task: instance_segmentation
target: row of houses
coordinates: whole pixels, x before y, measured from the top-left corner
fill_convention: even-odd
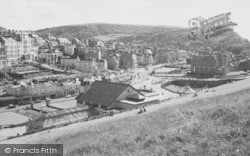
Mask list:
[[[2,68],[8,66],[12,66],[10,65],[15,64],[19,61],[24,60],[32,60],[37,58],[38,56],[38,47],[35,43],[35,40],[29,36],[29,34],[25,32],[26,33],[20,32],[1,32],[0,35],[0,68]]]
[[[107,65],[107,61],[104,59],[90,59],[88,60],[80,59],[79,56],[77,58],[73,58],[65,57],[61,58],[61,66],[63,67],[75,69],[79,70],[85,73],[102,73],[107,72],[108,68]]]
[[[229,71],[230,62],[229,58],[229,54],[225,52],[226,53],[220,52],[203,51],[198,54],[192,56],[191,63],[191,73],[197,74],[216,75],[226,75]]]
[[[10,86],[6,86],[5,89],[5,95],[4,97],[0,97],[1,105],[0,107],[6,106],[9,104],[24,104],[28,102],[35,101],[38,99],[54,98],[58,98],[67,96],[69,94],[77,94],[81,92],[85,92],[87,88],[87,87],[81,80],[77,79],[76,79],[72,81],[57,81],[53,82],[53,81],[40,82],[36,83],[30,82],[31,83],[19,82],[21,83],[16,85]]]

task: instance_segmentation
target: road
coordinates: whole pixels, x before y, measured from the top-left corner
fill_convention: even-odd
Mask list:
[[[151,71],[158,67],[160,67],[163,65],[156,65],[158,66],[154,66],[148,67],[148,69],[147,70],[143,68],[138,68],[140,69],[135,70],[135,75],[139,75],[134,79],[133,78],[131,85],[137,89],[146,89],[151,90],[151,89],[159,94],[159,99],[162,100],[166,99],[175,98],[179,96],[179,95],[166,90],[162,88],[161,87],[161,82],[166,80],[164,78],[164,80],[150,75]]]

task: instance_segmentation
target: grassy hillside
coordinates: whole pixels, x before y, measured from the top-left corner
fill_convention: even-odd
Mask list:
[[[173,30],[184,29],[179,27],[156,26],[152,26],[134,25],[124,25],[114,24],[96,23],[98,24],[93,24],[75,25],[63,26],[44,29],[43,29],[36,31],[36,33],[41,34],[52,34],[56,36],[64,36],[69,38],[73,38],[76,37],[81,39],[84,38],[92,37],[101,35],[114,34],[142,34],[147,33],[168,32]]]
[[[176,46],[184,48],[188,50],[196,50],[203,46],[205,42],[214,50],[220,51],[222,47],[228,47],[227,50],[230,51],[238,47],[246,47],[250,45],[249,41],[241,37],[240,35],[233,31],[226,32],[214,37],[207,40],[203,37],[198,38],[195,41],[188,38],[188,33],[189,29],[180,27],[168,26],[155,26],[133,25],[105,24],[104,23],[95,23],[97,24],[74,25],[65,26],[42,29],[35,32],[41,34],[51,34],[57,37],[61,37],[74,38],[76,37],[80,39],[92,37],[99,39],[103,41],[109,41],[111,40],[126,43],[130,43],[135,41],[138,43],[146,43],[150,45],[155,45],[155,42],[158,47],[172,46]]]
[[[105,155],[109,156],[126,155],[140,156],[151,155],[161,156],[166,155],[190,155],[194,156],[219,155],[231,155],[246,156],[250,154],[247,150],[249,146],[249,136],[250,122],[249,118],[250,110],[250,89],[238,92],[209,98],[200,100],[196,100],[171,107],[167,107],[153,113],[143,114],[119,120],[105,122],[85,128],[74,134],[64,133],[61,137],[45,138],[39,143],[63,143],[65,155],[78,156],[82,155],[86,156]]]

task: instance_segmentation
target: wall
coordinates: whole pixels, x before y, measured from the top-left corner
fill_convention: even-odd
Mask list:
[[[227,61],[226,57],[221,55],[222,54],[217,54],[219,55],[205,55],[193,56],[193,57],[191,61],[191,73],[204,74],[212,74],[210,75],[218,74],[218,75],[222,74],[226,74],[228,72],[226,68],[227,68]]]
[[[138,94],[140,94],[131,87],[129,85],[126,90],[123,91],[120,95],[115,101],[118,101],[126,99],[129,95]],[[113,104],[112,104],[108,107],[111,107],[109,108],[116,107],[114,102]]]

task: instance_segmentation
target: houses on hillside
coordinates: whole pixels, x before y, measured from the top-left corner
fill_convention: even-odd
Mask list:
[[[47,50],[39,54],[39,58],[43,63],[52,64],[56,64],[58,61],[63,55],[61,51],[58,50],[60,49],[47,49]]]
[[[104,59],[99,59],[95,60],[95,59],[88,60],[84,59],[80,59],[79,57],[75,58],[63,57],[61,60],[61,66],[64,67],[71,69],[76,69],[86,73],[98,73],[107,72],[108,68],[107,67],[107,61]]]
[[[229,65],[228,56],[227,54],[219,53],[205,53],[201,55],[195,55],[192,57],[191,64],[191,73],[198,74],[217,75],[226,75],[229,71]]]
[[[1,49],[0,47],[1,55],[1,65],[0,67],[10,66],[13,64],[15,64],[19,62],[17,61],[28,60],[33,60],[37,59],[38,55],[38,47],[34,41],[34,39],[29,36],[30,32],[31,34],[32,32],[9,30],[5,30],[7,31],[1,31],[0,34],[0,41]]]

